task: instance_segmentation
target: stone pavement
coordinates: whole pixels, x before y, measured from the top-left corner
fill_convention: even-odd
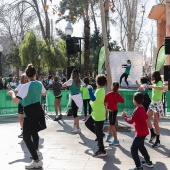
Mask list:
[[[47,124],[48,128],[40,133],[40,145],[39,149],[41,153],[40,160],[41,158],[44,164],[42,170],[127,170],[134,167],[134,163],[131,157],[130,151],[130,147],[134,136],[134,129],[130,132],[118,132],[118,136],[121,145],[116,147],[109,147],[105,141],[105,145],[107,152],[107,157],[101,158],[94,158],[90,155],[97,150],[95,139],[95,135],[90,132],[85,126],[83,121],[80,119],[80,126],[82,130],[82,134],[71,134],[71,128],[73,124],[72,117],[64,116],[64,121],[58,122],[51,121],[55,115],[49,115],[51,119],[47,119]],[[2,118],[1,116],[0,121],[0,170],[25,170],[25,164],[31,162],[30,155],[24,143],[21,139],[17,137],[20,133],[20,129],[17,117],[10,117]],[[146,141],[146,146],[149,153],[154,164],[153,170],[170,170],[170,157],[168,157],[170,150],[170,135],[169,126],[170,128],[169,118],[161,118],[160,127],[161,125],[161,146],[156,149],[151,148],[151,146],[148,142],[148,137]],[[123,118],[118,117],[120,124],[124,124]],[[145,168],[144,166],[144,170],[152,169],[150,168]]]

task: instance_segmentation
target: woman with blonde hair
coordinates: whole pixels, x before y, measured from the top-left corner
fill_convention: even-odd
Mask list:
[[[24,122],[23,111],[22,100],[20,100],[20,102],[18,104],[18,115],[19,121],[21,128],[22,131],[23,129],[23,120]],[[20,79],[20,83],[14,91],[16,95],[17,94],[24,84],[28,82],[28,80],[25,73],[23,74],[22,74]],[[18,135],[19,138],[23,138],[23,130],[20,135]],[[9,86],[11,85],[8,85],[7,88],[11,90],[13,89]]]
[[[62,84],[60,84],[60,78],[57,76],[55,76],[54,79],[52,86],[54,97],[55,95],[54,103],[54,107],[56,115],[56,119],[55,117],[54,121],[57,121],[62,119],[61,109],[61,105],[60,104],[62,96],[61,91]],[[59,116],[58,114],[58,110],[60,114]]]
[[[21,128],[22,130],[23,128],[23,122],[24,120],[23,115],[23,111],[22,100],[21,100],[18,105],[18,116]],[[23,74],[22,74],[20,79],[20,83],[16,89],[14,90],[15,92],[16,95],[20,89],[21,89],[24,84],[28,82],[28,80],[25,73]],[[17,137],[22,138],[23,136],[23,132],[21,132],[21,134]]]

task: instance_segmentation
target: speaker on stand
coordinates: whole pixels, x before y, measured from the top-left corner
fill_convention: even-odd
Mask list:
[[[69,80],[71,76],[71,74],[73,69],[77,67],[74,66],[68,66],[67,69],[67,80]]]
[[[168,81],[168,90],[170,90],[170,65],[165,65],[164,68],[164,81]]]

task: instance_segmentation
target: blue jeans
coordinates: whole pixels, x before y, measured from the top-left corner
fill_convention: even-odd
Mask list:
[[[135,163],[136,167],[140,167],[141,166],[141,162],[139,158],[138,151],[139,150],[143,156],[145,160],[146,161],[150,161],[150,156],[149,156],[147,151],[144,145],[144,143],[145,137],[135,137],[131,146],[131,151],[132,157]]]

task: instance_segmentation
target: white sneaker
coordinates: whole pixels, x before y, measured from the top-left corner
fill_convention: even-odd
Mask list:
[[[73,124],[72,131],[75,129],[77,129],[75,124],[74,126]]]
[[[35,161],[32,161],[30,164],[25,166],[25,169],[35,169],[42,168],[43,164],[42,160],[41,162],[40,160],[37,164]]]
[[[75,126],[74,129],[72,129],[71,133],[80,133],[81,131],[80,127],[78,130]]]

